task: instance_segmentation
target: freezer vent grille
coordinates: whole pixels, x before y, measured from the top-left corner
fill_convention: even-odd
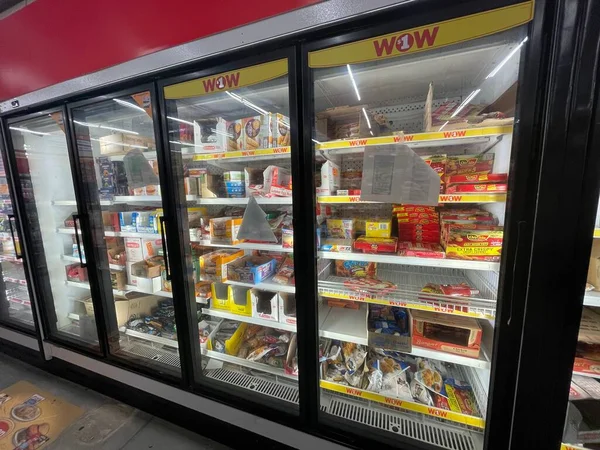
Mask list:
[[[181,367],[178,353],[168,350],[155,348],[145,345],[136,343],[131,345],[125,345],[121,347],[120,352],[126,353],[147,359],[171,366],[179,368]]]
[[[222,369],[205,371],[206,376],[213,379],[240,387],[269,396],[292,403],[299,404],[299,397],[298,388],[248,375],[238,372]]]
[[[433,423],[426,423],[398,414],[394,414],[380,410],[358,403],[334,397],[326,411],[330,414],[417,440],[449,450],[476,450],[477,448],[473,439],[468,431],[441,426]]]

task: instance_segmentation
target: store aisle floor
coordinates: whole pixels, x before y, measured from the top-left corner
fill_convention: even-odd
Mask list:
[[[145,449],[162,450],[227,450],[227,447],[131,407],[98,393],[50,374],[3,354],[0,360],[0,391],[20,381],[26,381],[49,393],[83,409],[83,416],[70,425],[57,439],[43,447],[48,450],[97,450],[141,450]]]

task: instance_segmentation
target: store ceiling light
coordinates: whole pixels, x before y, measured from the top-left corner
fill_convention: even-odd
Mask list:
[[[139,133],[137,132],[132,131],[113,127],[106,126],[98,124],[95,124],[73,120],[73,122],[79,125],[92,128],[98,128],[125,133],[128,134],[139,135]]]
[[[168,119],[179,122],[193,126],[194,126],[194,123],[192,122],[177,118],[169,116],[167,116],[167,120]]]
[[[471,100],[482,90],[480,89],[476,89],[476,90],[470,93],[465,99],[458,107],[451,116],[451,118],[454,118]]]
[[[371,129],[371,126],[369,118],[367,113],[364,107],[363,106],[362,110],[367,122],[368,128]]]
[[[515,55],[528,39],[527,35],[516,48],[514,48],[500,63],[495,69],[490,72],[486,78],[486,79],[494,77],[500,70],[510,59],[511,57]]]
[[[359,93],[353,74],[351,68],[349,64],[347,64],[347,70],[349,75],[351,79],[352,84],[354,88],[358,101],[361,101],[360,93]]]
[[[28,129],[16,127],[9,127],[11,130],[28,133],[34,134],[40,136],[50,135],[52,133],[33,131]]]
[[[146,110],[143,108],[139,106],[123,100],[119,99],[113,99],[115,102],[121,105],[134,109],[138,110],[142,112],[146,113]]]
[[[230,91],[225,91],[227,95],[239,102],[263,115],[267,115],[268,113],[267,111],[263,109],[249,101],[238,95],[234,93],[228,92]]]

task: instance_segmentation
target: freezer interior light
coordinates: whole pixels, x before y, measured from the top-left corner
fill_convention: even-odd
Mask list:
[[[364,107],[363,106],[362,110],[367,122],[368,128],[371,129],[371,126],[369,118],[367,113]]]
[[[470,93],[465,99],[458,107],[451,116],[451,118],[454,118],[471,100],[482,90],[480,89],[476,89],[476,90]]]
[[[227,95],[239,102],[252,109],[263,115],[267,115],[268,113],[267,111],[263,109],[251,102],[243,98],[237,94],[229,92],[230,91],[225,91]]]
[[[347,64],[347,70],[349,75],[351,79],[352,84],[354,88],[358,101],[361,101],[360,93],[359,92],[354,78],[353,73],[349,64]]]
[[[113,99],[115,102],[121,105],[134,109],[138,110],[145,113],[146,111],[145,109],[139,106],[123,100],[119,99]]]
[[[528,39],[527,35],[519,44],[519,45],[512,50],[500,63],[499,65],[491,71],[486,78],[487,79],[494,77],[501,69],[510,59],[511,57],[515,55]]]
[[[25,128],[13,127],[9,127],[11,130],[28,133],[34,134],[40,136],[50,135],[51,133],[44,132],[40,132],[31,130]]]
[[[194,126],[194,123],[192,122],[177,118],[169,116],[167,116],[167,120],[168,119],[179,122],[190,125],[190,126]]]

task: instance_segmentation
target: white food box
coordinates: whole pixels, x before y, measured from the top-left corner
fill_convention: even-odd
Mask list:
[[[281,167],[271,165],[266,168],[264,172],[264,183],[263,192],[265,196],[270,197],[274,196],[279,197],[292,197],[292,190],[288,188],[292,180],[290,171]]]
[[[287,293],[279,293],[279,322],[285,324],[296,325],[297,321],[296,315],[295,298],[295,294]],[[289,313],[293,311],[293,315]]]
[[[221,118],[217,118],[203,121],[194,121],[194,150],[215,151],[226,151],[226,142],[227,130],[226,121]]]
[[[138,262],[158,255],[158,250],[162,247],[162,243],[161,239],[152,239],[130,238],[124,238],[127,260],[129,262]]]
[[[249,292],[251,293],[252,313],[252,317],[279,322],[279,295],[276,293],[253,289]],[[258,312],[258,304],[261,296],[270,296],[270,314],[265,312]]]
[[[331,161],[327,161],[322,165],[321,170],[321,186],[316,188],[316,195],[335,195],[340,187],[340,167],[336,164]]]
[[[154,293],[160,291],[162,288],[162,277],[158,276],[159,277],[148,278],[140,277],[131,275],[130,284],[135,287],[140,291],[147,293]],[[129,278],[129,272],[128,275]]]

